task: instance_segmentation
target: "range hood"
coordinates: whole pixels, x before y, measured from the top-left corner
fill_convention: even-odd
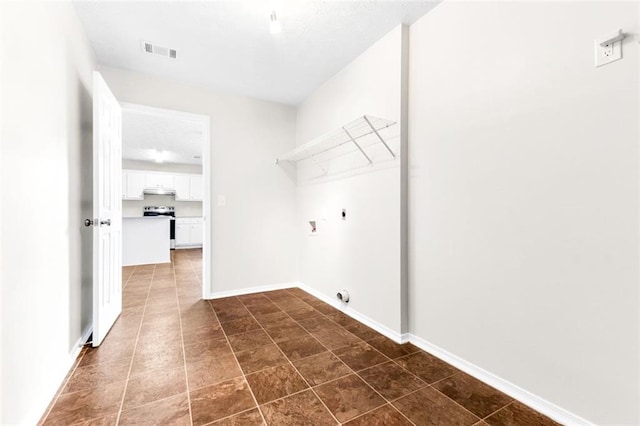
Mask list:
[[[145,188],[143,191],[144,194],[155,195],[173,195],[177,194],[175,189],[162,188]]]

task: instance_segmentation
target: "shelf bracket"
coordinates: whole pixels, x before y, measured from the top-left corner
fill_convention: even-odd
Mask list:
[[[390,148],[385,141],[380,135],[373,125],[371,123],[366,115],[365,114],[364,119],[375,134],[378,137],[381,142],[393,157],[395,160],[396,156],[394,153]]]
[[[356,146],[365,158],[368,160],[369,164],[372,164],[372,160],[369,157],[364,151],[361,147],[356,141],[345,127],[343,127],[343,129],[346,134],[349,138]]]

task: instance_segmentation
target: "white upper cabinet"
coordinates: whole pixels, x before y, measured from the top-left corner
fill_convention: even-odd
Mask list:
[[[123,172],[122,183],[123,187],[122,191],[124,200],[142,200],[144,197],[143,191],[145,187],[146,176],[145,172],[138,171],[124,170]]]
[[[175,197],[176,201],[202,201],[202,175],[185,175],[175,175],[175,188],[176,192]]]
[[[190,178],[190,196],[192,201],[203,201],[203,182],[202,175],[191,175]]]
[[[175,191],[176,189],[175,198],[176,201],[190,201],[190,175],[176,175],[175,178]]]
[[[146,189],[156,189],[175,190],[175,201],[203,201],[203,184],[202,175],[134,170],[123,170],[122,188],[123,200],[140,200],[144,199],[143,191]]]
[[[150,188],[175,189],[175,175],[167,173],[151,172],[146,172],[146,181],[145,188]]]

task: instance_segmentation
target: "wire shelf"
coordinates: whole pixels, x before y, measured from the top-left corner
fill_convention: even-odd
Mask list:
[[[373,160],[364,148],[376,144],[382,144],[390,157],[395,158],[395,154],[381,134],[382,131],[397,123],[393,121],[376,117],[364,115],[334,131],[315,139],[280,156],[276,160],[276,164],[289,168],[288,173],[295,180],[295,167],[297,163],[306,160],[324,157],[331,151],[346,145],[352,146],[371,164]],[[325,172],[327,171],[318,161],[317,165]]]

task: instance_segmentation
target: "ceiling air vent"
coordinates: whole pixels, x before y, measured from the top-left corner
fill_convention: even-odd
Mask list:
[[[143,41],[142,44],[143,51],[146,53],[157,55],[174,59],[178,58],[177,57],[177,50],[162,46],[147,41]]]

